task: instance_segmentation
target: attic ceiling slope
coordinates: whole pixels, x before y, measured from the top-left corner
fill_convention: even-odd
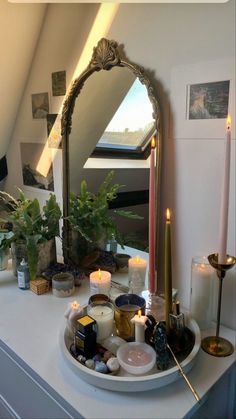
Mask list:
[[[0,55],[1,59],[0,68],[0,103],[1,113],[0,136],[0,158],[6,154],[13,130],[18,109],[25,86],[30,68],[34,52],[38,39],[43,21],[46,8],[46,5],[40,4],[14,4],[10,3],[6,0],[0,0]]]

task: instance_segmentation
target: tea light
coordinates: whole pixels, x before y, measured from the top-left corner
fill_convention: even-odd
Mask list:
[[[67,324],[69,329],[72,333],[74,332],[75,324],[75,323],[78,318],[83,316],[83,308],[76,300],[74,301],[69,303],[66,311],[64,315],[67,319]]]
[[[145,286],[145,281],[147,265],[147,261],[141,258],[140,256],[137,256],[133,258],[129,258],[128,263],[129,281],[130,291],[134,293],[137,293],[142,292]]]
[[[109,295],[110,290],[111,286],[111,276],[110,272],[101,270],[100,269],[97,271],[95,271],[90,274],[90,293],[91,295],[98,294],[102,294]]]
[[[145,324],[148,317],[143,315],[142,314],[141,310],[139,310],[137,315],[134,316],[131,320],[131,322],[135,324],[135,341],[138,342],[145,342]]]
[[[97,341],[100,342],[112,335],[113,330],[114,316],[114,311],[113,307],[111,303],[107,303],[102,305],[97,304],[93,305],[95,304],[88,305],[87,310],[88,315],[94,319],[96,321],[98,330],[97,331]]]

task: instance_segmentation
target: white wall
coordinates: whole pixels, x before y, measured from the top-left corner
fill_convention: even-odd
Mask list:
[[[172,232],[173,250],[173,285],[179,288],[181,300],[184,306],[189,307],[190,279],[190,266],[192,256],[199,254],[207,255],[217,250],[220,196],[224,147],[224,127],[215,140],[207,138],[199,140],[197,131],[191,133],[191,138],[176,138],[175,126],[176,118],[184,120],[184,115],[173,113],[173,75],[178,66],[196,65],[200,63],[206,64],[210,61],[222,62],[235,58],[235,13],[233,0],[222,4],[121,4],[107,37],[124,44],[126,53],[131,60],[148,69],[150,77],[153,81],[162,106],[164,135],[162,151],[161,215],[160,220],[160,252],[158,260],[160,283],[163,276],[163,255],[164,209],[170,207],[173,213],[173,228]],[[79,41],[83,44],[83,36],[91,23],[91,16],[94,11],[94,5],[50,5],[47,24],[39,45],[22,106],[8,155],[8,160],[13,162],[6,186],[11,192],[15,183],[19,184],[20,180],[19,141],[38,141],[46,132],[41,122],[30,120],[30,94],[34,92],[47,91],[50,87],[50,72],[65,69],[71,74],[73,65],[76,60],[71,42]],[[235,327],[235,315],[235,268],[227,276],[224,282],[222,316],[222,322]],[[228,253],[235,256],[235,135],[234,135],[231,158],[231,182],[229,222]],[[204,74],[199,73],[199,83],[204,79]],[[54,98],[52,111],[56,111]]]

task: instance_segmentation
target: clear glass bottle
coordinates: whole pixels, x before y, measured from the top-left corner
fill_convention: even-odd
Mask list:
[[[29,289],[30,287],[30,279],[29,268],[27,263],[24,258],[23,258],[17,270],[18,287],[23,290]]]

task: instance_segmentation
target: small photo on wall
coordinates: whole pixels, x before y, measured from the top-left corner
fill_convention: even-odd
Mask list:
[[[50,148],[54,148],[58,149],[61,148],[61,115],[55,114],[48,114],[47,117],[47,127],[48,143],[48,147]]]
[[[52,73],[52,92],[53,96],[62,96],[66,94],[66,71],[58,71]]]
[[[188,86],[188,96],[187,101],[188,105],[187,110],[187,119],[191,120],[196,119],[215,119],[226,118],[228,113],[229,91],[230,83],[229,79],[224,81],[213,82],[205,83],[193,84]]]
[[[50,155],[45,147],[45,144],[41,143],[20,143],[21,159],[22,166],[23,184],[29,186],[36,188],[50,191],[54,191],[54,184],[51,153],[50,151]],[[43,162],[43,166],[41,165],[41,171],[39,168],[39,161]]]
[[[43,93],[31,94],[32,106],[32,114],[34,119],[41,119],[46,118],[46,117],[49,112],[49,97],[47,92]]]

